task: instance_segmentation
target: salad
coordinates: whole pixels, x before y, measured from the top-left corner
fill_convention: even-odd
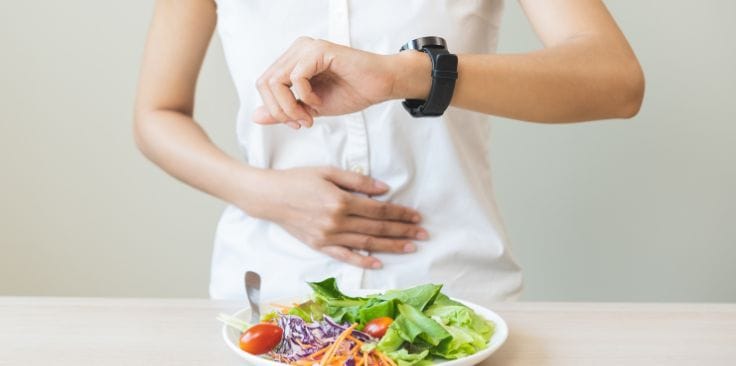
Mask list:
[[[264,315],[259,324],[249,325],[241,319],[222,314],[218,319],[241,332],[239,346],[246,352],[291,365],[306,366],[320,365],[359,366],[407,366],[432,364],[434,360],[449,360],[469,356],[485,348],[494,332],[494,324],[477,314],[473,310],[441,293],[441,285],[427,284],[401,290],[392,290],[363,297],[352,297],[341,292],[334,278],[329,278],[319,282],[308,282],[313,291],[312,298],[305,302],[287,306],[279,305],[278,310]]]

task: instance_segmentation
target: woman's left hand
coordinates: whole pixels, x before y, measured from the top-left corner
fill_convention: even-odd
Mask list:
[[[286,123],[294,128],[311,127],[315,116],[348,114],[362,110],[370,106],[396,97],[394,87],[398,75],[402,68],[401,56],[397,55],[386,56],[363,51],[321,40],[300,36],[261,76],[257,82],[257,88],[264,104],[254,112],[253,121],[262,124]]]

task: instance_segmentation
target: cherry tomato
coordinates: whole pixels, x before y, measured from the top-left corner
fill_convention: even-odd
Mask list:
[[[388,328],[393,321],[393,319],[386,317],[380,317],[370,320],[365,326],[363,330],[366,333],[376,338],[381,338],[386,332]]]
[[[269,352],[280,343],[284,331],[278,326],[274,324],[264,323],[259,323],[249,328],[241,335],[239,343],[240,348],[245,351],[252,354],[257,355]]]

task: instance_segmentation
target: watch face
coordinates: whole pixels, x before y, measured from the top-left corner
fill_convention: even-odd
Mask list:
[[[446,41],[442,37],[434,36],[427,37],[423,37],[415,39],[409,42],[402,46],[401,51],[410,49],[415,50],[421,50],[424,48],[432,47],[433,48],[447,48]]]

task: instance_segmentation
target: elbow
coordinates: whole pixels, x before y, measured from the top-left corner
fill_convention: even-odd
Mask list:
[[[644,74],[638,62],[635,59],[632,63],[621,76],[620,81],[620,99],[618,105],[617,118],[629,119],[635,117],[639,112],[643,102],[645,91],[645,79]]]
[[[134,113],[132,130],[133,138],[134,142],[139,150],[143,151],[144,140],[143,137],[143,126],[145,123],[145,113],[144,113],[136,108]]]
[[[148,143],[148,126],[150,122],[150,111],[140,108],[136,108],[134,112],[133,117],[132,133],[134,142],[139,151],[148,157],[147,151]]]

